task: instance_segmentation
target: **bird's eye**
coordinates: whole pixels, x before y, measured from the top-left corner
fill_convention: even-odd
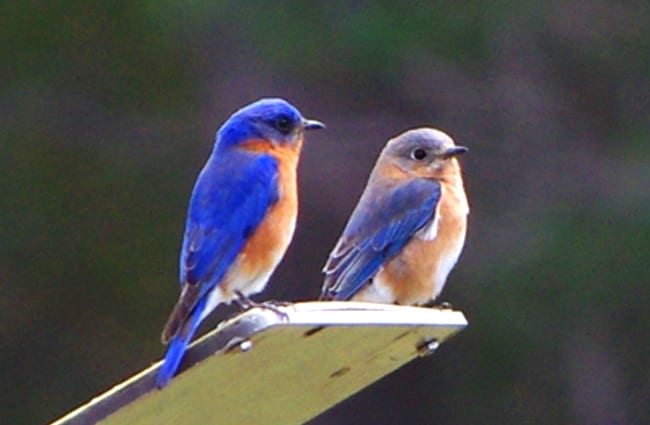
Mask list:
[[[423,160],[427,155],[426,149],[418,148],[412,151],[411,156],[414,159],[420,161],[418,160]]]
[[[284,134],[287,134],[291,132],[292,128],[292,121],[286,116],[280,116],[275,122],[275,128],[279,131]]]

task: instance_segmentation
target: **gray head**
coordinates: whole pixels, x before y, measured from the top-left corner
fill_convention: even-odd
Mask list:
[[[452,159],[468,151],[466,147],[456,145],[451,137],[442,131],[432,128],[419,128],[407,131],[389,140],[381,154],[380,160],[388,160],[404,171],[427,175],[442,171],[446,164],[457,163]]]

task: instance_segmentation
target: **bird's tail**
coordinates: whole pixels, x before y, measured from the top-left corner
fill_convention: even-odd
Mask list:
[[[182,329],[189,322],[192,312],[201,296],[200,289],[200,285],[185,284],[179,299],[170,315],[161,335],[161,340],[163,344],[168,344]]]
[[[206,299],[202,299],[196,306],[189,317],[187,321],[171,340],[165,355],[164,361],[158,373],[156,380],[156,386],[160,389],[166,386],[170,381],[176,372],[179,366],[187,348],[200,323],[201,315],[205,306]]]

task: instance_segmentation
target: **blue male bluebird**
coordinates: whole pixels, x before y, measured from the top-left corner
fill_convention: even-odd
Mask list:
[[[237,111],[218,130],[213,150],[197,179],[190,199],[180,259],[180,279],[182,291],[162,333],[162,342],[169,345],[157,379],[158,388],[163,387],[170,381],[177,369],[188,345],[202,320],[221,303],[229,303],[236,299],[247,301],[248,296],[262,291],[286,251],[294,232],[298,210],[297,189],[297,167],[305,130],[325,128],[321,122],[303,118],[299,111],[284,99],[264,98]]]
[[[371,173],[367,185],[340,238],[331,253],[323,271],[325,276],[321,299],[329,299],[419,305],[433,301],[441,292],[448,275],[456,263],[464,244],[469,209],[457,156],[467,151],[466,147],[456,145],[450,136],[441,131],[430,128],[420,128],[407,131],[388,141]]]

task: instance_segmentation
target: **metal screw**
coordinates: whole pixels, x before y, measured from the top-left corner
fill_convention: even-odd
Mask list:
[[[241,352],[248,352],[253,346],[253,345],[252,341],[248,340],[241,341],[239,344],[239,348]]]
[[[431,355],[437,350],[440,345],[437,339],[433,338],[429,339],[430,338],[425,338],[421,344],[417,346],[418,355],[422,357]]]

